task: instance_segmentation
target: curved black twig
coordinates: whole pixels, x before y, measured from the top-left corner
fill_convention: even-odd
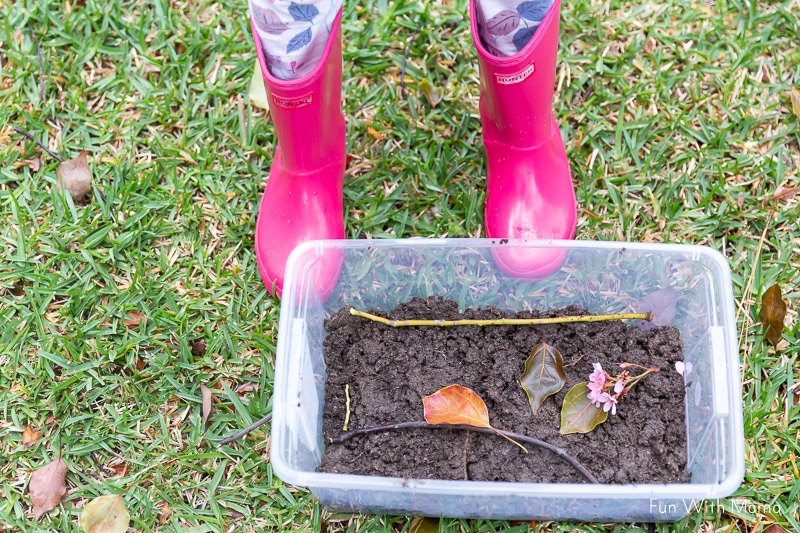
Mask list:
[[[272,417],[272,413],[269,414],[242,430],[233,435],[226,438],[220,441],[220,446],[228,444],[243,437],[260,426],[265,424],[270,421]]]
[[[401,97],[403,100],[407,100],[405,89],[405,73],[407,61],[411,48],[413,42],[420,32],[420,27],[418,26],[412,34],[407,44],[402,61],[401,68],[400,79]]]
[[[551,452],[567,461],[590,483],[600,483],[597,479],[578,461],[561,448],[531,437],[504,430],[464,425],[432,424],[419,421],[414,421],[395,424],[357,429],[343,433],[333,438],[328,439],[328,444],[338,444],[354,436],[389,430],[426,428],[439,429],[457,429],[473,431],[490,434],[499,434],[511,439],[533,445]]]
[[[61,156],[47,148],[44,144],[39,141],[30,133],[15,126],[12,126],[12,129],[32,141],[51,156],[61,163],[65,161]]]

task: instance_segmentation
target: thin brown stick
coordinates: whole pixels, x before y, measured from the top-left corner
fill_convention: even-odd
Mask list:
[[[578,460],[571,456],[563,449],[532,437],[494,428],[488,428],[465,425],[430,424],[419,421],[414,421],[388,425],[363,428],[350,431],[328,439],[328,444],[338,444],[355,436],[390,430],[427,428],[436,429],[458,429],[491,434],[498,434],[508,439],[524,442],[551,452],[567,461],[590,483],[600,483]]]
[[[12,129],[32,141],[38,146],[58,161],[60,162],[64,162],[64,160],[61,156],[47,148],[46,146],[36,139],[33,135],[28,132],[21,129],[15,126],[12,126]]]
[[[272,417],[272,412],[261,419],[255,422],[249,426],[233,435],[226,438],[220,441],[220,446],[228,444],[241,438],[245,436],[254,430],[270,421]]]

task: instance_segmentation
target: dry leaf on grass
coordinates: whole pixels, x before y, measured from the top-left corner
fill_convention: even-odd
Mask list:
[[[130,522],[130,516],[121,495],[106,495],[95,498],[86,504],[81,514],[81,524],[82,528],[85,533],[126,533]]]
[[[440,519],[427,517],[414,517],[409,527],[409,533],[438,533],[440,530]]]
[[[212,402],[212,393],[210,389],[205,385],[201,384],[202,408],[202,422],[203,426],[205,426],[211,413],[213,405]]]
[[[59,458],[36,470],[31,474],[29,486],[30,499],[33,505],[33,510],[36,520],[43,514],[57,506],[66,492],[65,478],[67,470],[67,467],[63,459]]]
[[[78,201],[91,191],[92,183],[92,175],[87,160],[87,152],[83,151],[75,158],[61,162],[57,168],[57,182],[59,190],[65,189],[69,191],[74,201]]]
[[[29,448],[31,447],[41,440],[42,436],[41,432],[36,429],[31,425],[28,425],[25,429],[22,436],[22,443],[25,448]]]
[[[140,323],[144,321],[146,317],[140,312],[136,311],[128,311],[126,314],[127,318],[124,321],[124,325],[130,328],[137,327]]]
[[[254,63],[254,68],[248,93],[248,97],[252,105],[256,106],[269,112],[269,106],[264,81],[263,76],[258,59],[256,59]]]
[[[158,525],[165,525],[167,522],[172,512],[167,502],[164,502],[160,509],[158,517]]]
[[[776,284],[767,289],[762,296],[761,302],[762,306],[759,312],[759,318],[763,326],[765,337],[772,346],[776,348],[782,337],[783,332],[785,325],[785,318],[787,310],[786,303],[783,301],[780,287]]]
[[[769,200],[788,200],[792,199],[800,193],[800,187],[794,187],[784,188],[783,186],[779,186],[773,195]]]
[[[800,89],[792,88],[790,92],[790,98],[792,106],[792,110],[797,118],[800,119]]]

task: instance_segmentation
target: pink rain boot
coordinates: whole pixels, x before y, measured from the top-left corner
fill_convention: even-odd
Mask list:
[[[488,167],[487,196],[484,210],[486,235],[491,238],[508,238],[532,240],[573,239],[576,227],[576,202],[569,166],[560,132],[551,108],[554,89],[559,28],[560,0],[555,0],[530,41],[513,57],[498,57],[490,54],[480,41],[476,13],[476,0],[470,0],[470,15],[473,40],[477,49],[480,74],[480,111]],[[512,276],[535,278],[544,277],[559,268],[565,252],[546,248],[519,248],[510,247],[494,252],[495,261],[502,270]]]
[[[323,55],[316,68],[306,76],[295,80],[281,80],[271,75],[265,63],[261,42],[254,26],[253,34],[278,142],[265,191],[260,204],[255,233],[256,256],[260,274],[265,285],[271,293],[282,294],[287,256],[299,244],[313,239],[344,239],[343,206],[343,179],[346,163],[345,138],[345,124],[341,106],[342,59],[341,40],[341,9],[335,20]],[[317,259],[310,275],[318,293],[325,299],[336,283],[341,264],[341,257],[331,256]]]

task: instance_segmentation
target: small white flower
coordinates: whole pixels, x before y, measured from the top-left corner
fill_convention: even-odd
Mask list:
[[[675,369],[680,375],[685,376],[689,374],[692,370],[693,366],[691,362],[676,361],[675,365]]]

